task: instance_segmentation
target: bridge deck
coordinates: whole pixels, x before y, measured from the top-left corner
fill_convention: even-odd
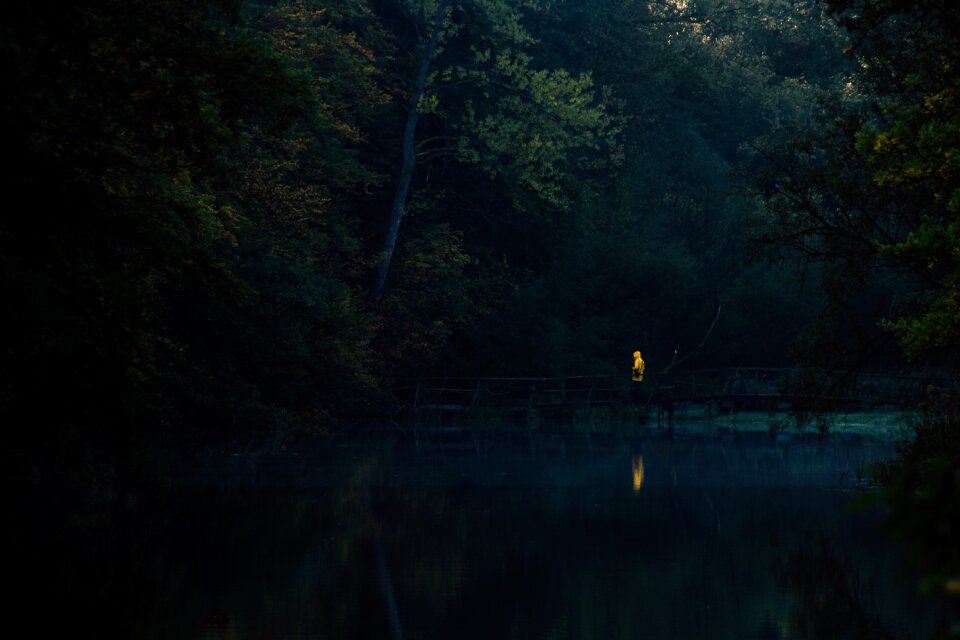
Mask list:
[[[681,403],[694,404],[731,403],[735,405],[785,403],[796,405],[805,403],[840,408],[914,407],[923,401],[930,385],[956,387],[958,381],[940,377],[908,374],[816,373],[794,369],[748,368],[718,369],[647,375],[643,383],[632,383],[628,376],[576,376],[541,378],[451,378],[419,380],[406,404],[416,411],[445,411],[452,412],[481,407],[495,407],[509,410],[538,409],[566,409],[572,412],[579,408],[630,403],[631,385],[640,384],[639,393],[634,391],[632,402],[662,408]]]

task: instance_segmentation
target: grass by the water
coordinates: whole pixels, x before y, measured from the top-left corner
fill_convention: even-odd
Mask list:
[[[700,409],[691,409],[685,412],[679,411],[674,415],[674,428],[679,433],[708,436],[729,433],[744,433],[773,432],[791,435],[814,435],[827,434],[864,437],[891,442],[910,438],[910,425],[916,418],[916,412],[882,410],[858,412],[842,412],[823,414],[797,415],[786,412],[745,411],[723,415],[716,415]]]
[[[721,413],[702,406],[677,406],[672,415],[650,407],[634,405],[607,405],[583,408],[559,418],[538,410],[506,416],[496,407],[476,407],[459,413],[448,420],[421,415],[418,426],[427,430],[445,425],[449,428],[479,432],[505,430],[519,431],[643,436],[669,430],[675,435],[698,437],[720,437],[732,435],[780,434],[784,437],[817,437],[864,438],[888,442],[904,441],[912,436],[910,426],[917,419],[916,412],[893,410],[878,410],[853,412],[803,413],[749,410]]]

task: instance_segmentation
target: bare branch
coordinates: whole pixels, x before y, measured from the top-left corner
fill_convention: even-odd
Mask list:
[[[678,359],[676,350],[674,356],[670,363],[661,373],[665,374],[669,372],[675,367],[697,354],[705,345],[708,341],[720,317],[722,305],[718,305],[715,317],[709,327],[700,344],[695,347],[694,349]]]

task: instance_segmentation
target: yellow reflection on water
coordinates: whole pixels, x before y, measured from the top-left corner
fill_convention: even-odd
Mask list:
[[[639,491],[643,483],[644,477],[644,464],[642,455],[638,455],[633,458],[632,462],[633,490],[635,493]]]

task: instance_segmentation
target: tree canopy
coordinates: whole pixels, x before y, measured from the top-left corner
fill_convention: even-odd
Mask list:
[[[651,372],[664,369],[676,354],[696,350],[686,366],[778,365],[819,358],[830,339],[852,352],[881,351],[887,366],[906,366],[889,338],[896,334],[908,355],[947,362],[958,340],[956,29],[937,3],[818,3],[808,0],[669,1],[469,0],[87,1],[66,7],[17,5],[1,28],[9,212],[0,223],[1,290],[9,311],[0,408],[8,424],[28,419],[50,427],[16,430],[17,451],[45,450],[52,460],[84,441],[94,455],[116,461],[145,442],[276,442],[349,423],[391,406],[391,389],[419,375],[542,375],[623,373],[640,347]]]

